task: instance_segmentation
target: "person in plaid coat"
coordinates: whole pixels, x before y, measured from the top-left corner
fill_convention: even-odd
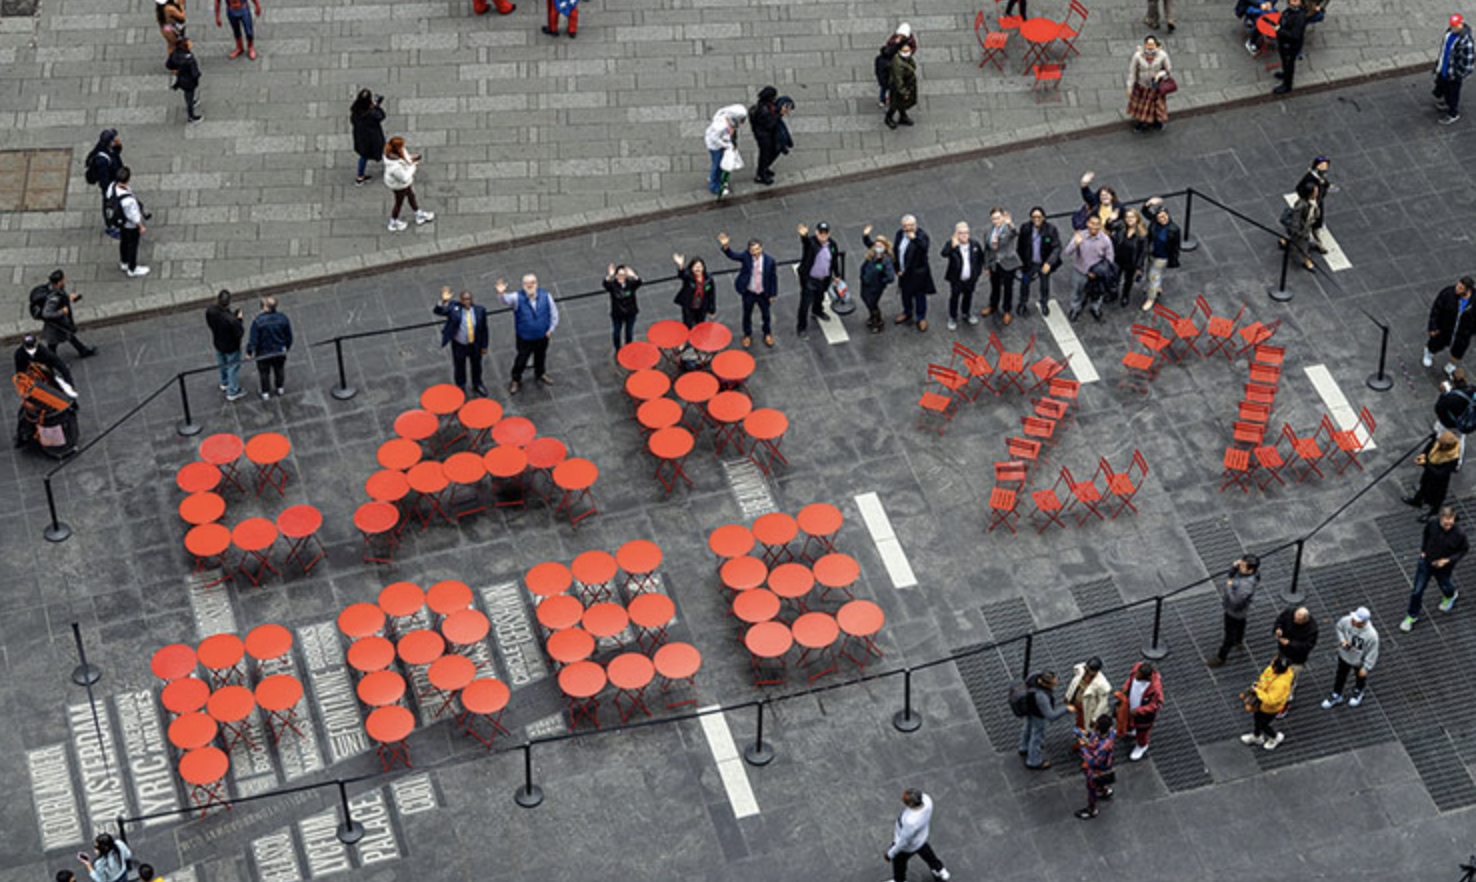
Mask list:
[[[1127,114],[1133,121],[1133,131],[1142,132],[1150,126],[1156,130],[1162,129],[1168,118],[1166,97],[1159,91],[1159,82],[1171,74],[1170,62],[1167,52],[1163,50],[1153,35],[1146,36],[1141,46],[1133,55],[1127,80],[1128,104]]]
[[[1450,17],[1448,30],[1443,36],[1435,72],[1436,78],[1433,94],[1436,99],[1436,107],[1448,111],[1439,121],[1443,126],[1452,124],[1460,119],[1459,105],[1462,83],[1476,68],[1476,48],[1470,27],[1458,13]]]
[[[1087,806],[1074,814],[1084,820],[1098,817],[1097,799],[1111,799],[1113,792],[1110,784],[1115,762],[1115,743],[1112,718],[1105,713],[1094,720],[1090,729],[1076,729],[1075,734],[1081,746],[1080,755],[1086,786]]]
[[[1127,681],[1116,695],[1118,702],[1118,737],[1133,733],[1135,745],[1130,755],[1130,761],[1139,761],[1149,748],[1151,731],[1164,702],[1164,696],[1161,677],[1150,663],[1139,662],[1134,665]]]

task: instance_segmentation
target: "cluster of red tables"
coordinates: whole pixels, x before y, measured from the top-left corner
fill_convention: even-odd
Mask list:
[[[231,751],[240,743],[254,748],[260,735],[255,729],[254,715],[257,707],[267,713],[267,730],[274,744],[289,731],[300,737],[297,712],[305,693],[301,681],[291,672],[292,633],[280,624],[265,624],[248,632],[244,639],[233,632],[207,636],[196,648],[180,643],[166,645],[153,653],[150,671],[165,683],[159,698],[169,717],[167,739],[182,754],[177,769],[203,816],[213,804],[230,808],[226,790]],[[206,677],[195,676],[203,668]]]
[[[421,393],[419,407],[402,412],[393,423],[396,437],[380,445],[376,455],[380,469],[367,479],[364,487],[371,501],[360,505],[353,518],[365,541],[365,562],[390,563],[402,529],[416,521],[423,532],[433,522],[459,523],[461,518],[495,508],[525,505],[530,493],[540,497],[575,526],[598,511],[591,489],[599,470],[589,459],[571,457],[564,442],[549,436],[539,436],[532,419],[505,415],[501,404],[489,398],[469,398],[458,386],[438,383]]]
[[[701,662],[700,652],[688,643],[668,641],[667,629],[675,617],[675,604],[661,589],[658,571],[664,557],[660,547],[647,540],[631,540],[613,554],[600,550],[587,551],[575,557],[570,565],[550,560],[529,568],[523,580],[535,603],[537,620],[546,633],[546,650],[558,670],[557,683],[567,700],[571,728],[583,717],[598,729],[599,696],[609,685],[617,690],[612,702],[624,723],[636,712],[651,716],[645,692],[658,676],[663,695],[680,681],[692,686]],[[668,703],[668,709],[695,702],[695,697]],[[595,659],[603,645],[610,654],[603,663]]]
[[[288,507],[274,518],[249,517],[230,527],[220,522],[226,512],[228,492],[244,498],[249,491],[258,499],[268,486],[283,496],[290,474],[284,464],[292,449],[290,441],[282,434],[264,431],[245,440],[233,433],[218,433],[205,438],[198,447],[199,459],[186,464],[177,471],[176,484],[187,496],[180,502],[178,512],[188,527],[184,541],[186,550],[195,558],[195,573],[219,567],[221,575],[209,584],[217,584],[241,575],[258,585],[267,571],[282,575],[270,558],[279,537],[287,540],[286,562],[297,562],[306,574],[325,554],[317,535],[324,518],[313,505],[301,504]],[[240,464],[243,457],[254,471],[247,475]]]
[[[873,640],[885,622],[884,610],[870,600],[854,598],[853,590],[861,571],[854,557],[836,550],[835,539],[845,521],[841,510],[828,503],[814,503],[800,510],[796,517],[779,511],[758,517],[751,526],[727,523],[710,532],[707,543],[717,560],[721,583],[729,593],[731,612],[739,623],[739,640],[748,652],[755,686],[783,685],[787,680],[787,661],[796,646],[800,647],[795,666],[811,681],[837,670],[839,658],[847,659],[863,672],[871,659],[883,655]],[[832,594],[845,599],[837,605],[831,602]]]
[[[679,321],[661,321],[647,329],[647,340],[628,343],[617,354],[618,363],[629,372],[624,385],[633,413],[646,435],[646,448],[656,462],[655,476],[667,496],[681,481],[693,485],[684,468],[688,457],[703,433],[710,433],[717,456],[731,445],[737,455],[747,457],[768,475],[777,463],[788,463],[780,449],[790,421],[782,411],[771,408],[755,408],[747,384],[755,369],[755,359],[743,350],[728,349],[733,336],[727,327],[717,322],[703,322],[689,329]]]
[[[473,593],[468,585],[454,579],[434,583],[427,591],[409,581],[394,582],[382,589],[375,603],[361,602],[346,607],[337,618],[338,629],[351,641],[345,658],[359,677],[355,693],[368,710],[364,728],[377,747],[383,768],[388,771],[396,762],[411,766],[406,740],[415,727],[415,717],[405,701],[418,673],[424,672],[426,685],[413,698],[437,718],[451,710],[467,735],[490,747],[497,733],[508,734],[500,721],[510,698],[510,689],[496,677],[485,674],[469,655],[490,633],[489,617],[473,607]]]

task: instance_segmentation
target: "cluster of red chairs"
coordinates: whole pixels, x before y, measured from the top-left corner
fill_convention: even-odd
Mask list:
[[[375,603],[359,602],[342,609],[337,619],[338,628],[350,641],[346,656],[349,667],[359,675],[355,692],[368,710],[364,728],[376,745],[381,763],[386,772],[397,763],[412,766],[406,741],[417,723],[405,700],[413,686],[415,703],[438,717],[450,710],[467,735],[490,747],[496,733],[507,734],[500,721],[510,698],[510,689],[480,666],[474,656],[489,657],[478,650],[490,631],[489,617],[473,607],[473,592],[465,582],[444,579],[425,590],[406,580],[383,587]]]
[[[500,402],[484,397],[468,398],[463,389],[451,384],[436,384],[420,394],[419,407],[401,413],[394,422],[396,437],[381,444],[376,457],[380,469],[364,482],[370,501],[359,506],[353,519],[364,540],[364,562],[391,563],[402,530],[414,520],[423,532],[433,521],[441,520],[454,525],[467,516],[484,512],[490,507],[525,506],[530,490],[575,526],[599,511],[591,489],[600,472],[591,460],[571,456],[564,442],[549,436],[538,437],[534,423],[525,417],[505,416]]]
[[[796,645],[799,649],[795,667],[811,681],[837,670],[842,657],[864,672],[871,659],[883,656],[874,639],[886,621],[884,611],[874,601],[854,598],[853,589],[860,576],[860,565],[849,555],[836,550],[835,540],[845,520],[841,510],[828,503],[814,503],[800,510],[796,517],[778,511],[760,516],[751,525],[723,524],[709,534],[708,543],[717,560],[722,585],[729,593],[731,612],[739,624],[738,640],[749,653],[755,687],[786,684],[789,658]],[[829,603],[832,594],[844,599],[838,605]]]
[[[636,712],[652,716],[645,692],[658,676],[662,696],[682,681],[695,690],[695,676],[701,664],[701,653],[688,643],[669,641],[667,631],[675,616],[675,604],[662,590],[658,571],[664,557],[660,547],[648,540],[631,540],[620,547],[614,555],[602,550],[589,550],[575,557],[570,565],[550,560],[529,568],[523,581],[535,603],[537,620],[546,633],[545,647],[557,670],[557,684],[567,700],[571,729],[583,718],[598,729],[599,696],[610,685],[616,689],[613,702],[623,724]],[[668,702],[667,710],[696,702],[695,697]],[[603,644],[609,654],[603,663],[595,659]]]
[[[230,808],[227,779],[231,752],[239,745],[255,750],[264,734],[258,729],[256,709],[266,712],[266,733],[274,745],[289,731],[300,738],[298,711],[303,708],[304,688],[293,672],[291,631],[278,624],[266,624],[249,631],[244,639],[233,632],[207,636],[196,648],[179,642],[159,648],[151,658],[151,672],[165,683],[159,699],[170,720],[166,731],[170,743],[181,753],[178,770],[203,818],[212,805]],[[206,677],[195,675],[203,667]]]
[[[1205,296],[1197,295],[1194,307],[1186,317],[1160,303],[1154,304],[1153,315],[1163,326],[1132,324],[1130,336],[1145,351],[1129,351],[1122,359],[1124,374],[1118,386],[1128,385],[1144,393],[1165,363],[1179,364],[1191,353],[1202,358],[1223,354],[1231,363],[1273,337],[1281,323],[1279,319],[1269,325],[1254,321],[1241,326],[1240,321],[1245,312],[1244,304],[1233,317],[1215,316]]]
[[[1027,20],[1022,16],[998,14],[998,4],[1006,0],[995,0],[997,30],[989,30],[985,11],[979,11],[976,16],[974,30],[982,51],[979,67],[992,62],[1001,73],[1005,70],[1000,58],[1005,57],[1011,31],[1017,32],[1029,45],[1024,55],[1024,73],[1034,73],[1033,91],[1048,83],[1058,89],[1064,69],[1064,62],[1045,62],[1046,52],[1054,40],[1061,40],[1066,52],[1080,54],[1075,45],[1090,14],[1088,9],[1078,0],[1070,0],[1066,18],[1060,22],[1039,18]]]
[[[646,448],[656,463],[654,474],[666,496],[681,482],[693,486],[684,464],[704,431],[711,433],[714,452],[720,456],[729,445],[768,475],[777,464],[789,464],[780,449],[790,421],[782,411],[772,408],[755,408],[747,383],[757,366],[753,357],[743,350],[728,349],[733,333],[719,322],[702,322],[689,329],[681,321],[656,322],[647,331],[647,340],[628,343],[617,352],[617,361],[628,373],[624,386],[635,417],[645,434]]]
[[[1028,395],[1042,388],[1051,386],[1067,368],[1069,360],[1043,356],[1030,360],[1036,338],[1032,333],[1026,346],[1020,351],[1006,350],[996,334],[990,331],[988,344],[996,359],[991,363],[987,351],[981,354],[958,342],[954,342],[949,366],[928,364],[928,383],[918,403],[920,409],[918,428],[931,428],[940,435],[944,433],[962,404],[974,402],[986,391],[996,396],[1009,389]]]
[[[205,438],[198,447],[199,458],[178,468],[175,485],[187,495],[179,504],[178,513],[188,527],[184,540],[185,549],[195,558],[195,574],[218,568],[221,574],[208,584],[215,585],[242,575],[258,586],[267,572],[283,575],[270,560],[279,536],[287,540],[286,563],[297,562],[307,574],[325,555],[317,533],[324,520],[318,508],[308,504],[289,506],[273,519],[258,516],[247,518],[230,527],[220,522],[227,510],[226,494],[233,492],[244,498],[250,489],[257,499],[268,486],[284,496],[290,473],[284,464],[293,449],[287,436],[274,432],[263,432],[244,440],[234,433],[218,433]],[[249,476],[239,464],[243,457],[255,470]]]

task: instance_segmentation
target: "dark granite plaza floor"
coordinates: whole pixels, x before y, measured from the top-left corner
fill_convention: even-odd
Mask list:
[[[1435,291],[1469,271],[1476,134],[1434,126],[1421,77],[1188,120],[1149,140],[1124,134],[1052,145],[801,197],[754,202],[598,237],[341,283],[282,297],[299,333],[283,400],[222,403],[208,373],[189,380],[194,417],[208,432],[284,431],[294,444],[287,498],[323,508],[328,558],[313,573],[210,592],[192,588],[172,476],[199,440],[177,437],[178,395],[173,389],[56,476],[56,505],[76,534],[64,544],[43,543],[45,461],[17,453],[0,462],[0,541],[1,779],[16,794],[1,807],[0,879],[37,879],[74,862],[75,837],[112,818],[187,799],[167,775],[148,656],[160,645],[273,621],[295,628],[316,711],[345,679],[333,617],[392,581],[466,580],[489,612],[531,564],[649,537],[664,547],[663,583],[679,607],[674,634],[701,647],[700,704],[742,704],[757,696],[704,541],[708,530],[763,510],[834,501],[848,518],[837,541],[862,564],[857,592],[887,612],[874,671],[899,669],[1157,595],[1217,572],[1244,550],[1266,550],[1315,526],[1427,433],[1436,377],[1418,365],[1426,311]],[[920,785],[938,801],[932,841],[958,878],[1082,880],[1110,873],[1145,879],[1444,879],[1470,851],[1475,788],[1469,599],[1448,616],[1431,611],[1410,635],[1396,632],[1412,572],[1419,527],[1397,498],[1417,472],[1406,465],[1307,544],[1301,582],[1324,633],[1275,753],[1240,745],[1249,724],[1236,699],[1258,669],[1244,656],[1211,673],[1201,663],[1219,642],[1217,601],[1201,589],[1164,605],[1166,710],[1146,761],[1121,768],[1117,799],[1090,825],[1072,818],[1083,789],[1065,754],[1066,728],[1052,728],[1053,772],[1021,771],[1004,693],[1021,656],[1018,643],[919,672],[913,681],[923,729],[904,736],[890,726],[902,692],[896,677],[774,704],[765,723],[777,760],[743,771],[759,811],[737,818],[703,726],[691,721],[538,746],[533,754],[545,804],[526,812],[511,801],[523,769],[515,751],[489,757],[441,721],[411,736],[415,768],[349,787],[371,836],[355,850],[338,849],[331,833],[336,795],[326,791],[250,803],[203,820],[164,821],[130,833],[139,853],[175,880],[298,879],[370,871],[375,879],[880,879],[900,788]],[[1248,496],[1218,488],[1246,363],[1207,358],[1165,368],[1145,396],[1117,385],[1136,308],[1073,326],[1101,380],[1087,385],[1051,461],[1082,475],[1141,450],[1151,469],[1135,515],[1047,534],[986,532],[993,469],[1026,404],[1013,393],[965,406],[943,438],[913,428],[928,362],[948,363],[952,341],[987,347],[987,325],[945,330],[946,297],[933,298],[933,329],[869,335],[852,315],[846,343],[794,339],[794,279],[786,274],[776,315],[777,349],[756,349],[755,401],[789,413],[788,465],[769,483],[721,463],[704,440],[687,467],[696,485],[663,500],[619,383],[602,298],[566,302],[549,363],[558,385],[505,394],[510,319],[496,316],[488,371],[495,398],[599,464],[599,515],[573,531],[539,504],[410,535],[392,568],[363,565],[349,517],[395,416],[449,372],[433,330],[358,341],[346,350],[355,399],[334,401],[332,348],[307,345],[335,334],[424,321],[443,283],[492,301],[492,281],[534,271],[558,297],[595,289],[609,261],[664,277],[674,250],[726,267],[711,236],[760,237],[781,260],[797,257],[794,223],[827,220],[853,255],[865,221],[890,234],[900,213],[915,213],[939,246],[959,218],[983,231],[990,207],[1073,209],[1075,178],[1088,167],[1132,200],[1191,186],[1269,224],[1311,156],[1330,152],[1338,184],[1326,221],[1353,268],[1314,276],[1294,269],[1289,305],[1267,298],[1281,258],[1268,235],[1196,202],[1192,229],[1201,246],[1166,278],[1166,303],[1185,312],[1202,292],[1217,311],[1275,322],[1288,357],[1272,421],[1308,431],[1327,409],[1303,369],[1322,364],[1355,408],[1368,406],[1379,425],[1363,471]],[[87,333],[103,354],[77,365],[86,438],[180,371],[210,363],[202,319],[189,314]],[[377,758],[314,712],[312,746],[237,755],[235,795],[375,772]],[[1150,635],[1151,607],[1064,626],[1034,641],[1032,666],[1062,669],[1095,653],[1118,684]],[[1333,675],[1332,622],[1365,603],[1386,641],[1369,702],[1357,710],[1316,708]],[[515,688],[506,747],[565,728],[547,675]],[[1285,552],[1270,559],[1251,621],[1251,648],[1262,658],[1292,563]],[[105,676],[98,688],[107,745],[99,751],[83,691],[71,685],[73,621]],[[895,585],[855,499],[874,492],[917,579]],[[997,330],[1006,344],[1061,354],[1038,315]],[[1391,392],[1368,391],[1380,333],[1364,312],[1391,324]],[[674,314],[669,283],[643,290],[640,328]],[[518,647],[500,631],[484,648],[505,680]],[[279,511],[282,501],[233,501],[226,520]],[[723,715],[740,747],[753,739],[752,709]],[[719,319],[737,328],[729,277],[719,280]]]

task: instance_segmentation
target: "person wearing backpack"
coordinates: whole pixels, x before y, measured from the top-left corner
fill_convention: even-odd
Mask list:
[[[1059,681],[1053,672],[1047,671],[1029,677],[1024,683],[1023,693],[1018,691],[1011,696],[1011,707],[1015,714],[1024,718],[1019,745],[1019,754],[1024,758],[1025,768],[1032,770],[1043,770],[1051,767],[1051,762],[1042,756],[1046,732],[1049,723],[1066,715],[1075,713],[1076,707],[1070,704],[1060,707],[1055,706],[1053,691]]]
[[[754,181],[764,185],[772,185],[774,181],[772,166],[779,154],[778,133],[781,120],[776,100],[778,96],[777,88],[766,85],[758,94],[756,102],[749,110],[749,120],[758,152]]]
[[[1429,312],[1427,327],[1428,336],[1421,360],[1424,367],[1429,368],[1433,366],[1435,355],[1449,347],[1449,357],[1444,369],[1447,374],[1453,374],[1466,352],[1476,329],[1476,315],[1471,314],[1476,283],[1471,276],[1463,276],[1452,285],[1444,288],[1436,295]]]
[[[151,268],[138,265],[138,253],[141,237],[146,231],[145,221],[148,217],[139,201],[130,188],[131,170],[125,166],[118,170],[115,181],[107,190],[104,202],[104,216],[110,227],[119,231],[120,253],[120,268],[131,277],[147,276]]]
[[[66,276],[60,268],[50,273],[40,316],[43,326],[41,338],[56,353],[62,344],[70,343],[82,359],[96,354],[96,348],[85,345],[76,335],[77,327],[72,311],[73,304],[81,299],[81,293],[69,293],[66,288]],[[33,290],[31,299],[33,316],[37,292]]]
[[[109,128],[101,132],[95,145],[86,156],[84,163],[84,177],[87,183],[98,186],[100,195],[105,205],[108,188],[114,183],[117,171],[123,167],[121,158],[122,146],[116,129]],[[115,239],[119,237],[118,231],[108,225],[105,218],[104,232]]]
[[[1088,283],[1096,278],[1095,270],[1101,263],[1111,263],[1114,259],[1114,246],[1111,239],[1103,231],[1103,223],[1099,213],[1093,212],[1086,220],[1086,229],[1076,231],[1064,250],[1062,255],[1071,258],[1074,282],[1072,298],[1068,312],[1068,319],[1073,322],[1077,320],[1086,301]],[[1101,301],[1103,294],[1100,284],[1092,305],[1094,317],[1101,321]]]
[[[192,51],[192,41],[186,38],[179,40],[166,61],[166,68],[174,72],[175,78],[173,88],[183,92],[187,113],[187,123],[195,123],[203,120],[203,116],[196,113],[195,97],[201,76],[200,67]]]

